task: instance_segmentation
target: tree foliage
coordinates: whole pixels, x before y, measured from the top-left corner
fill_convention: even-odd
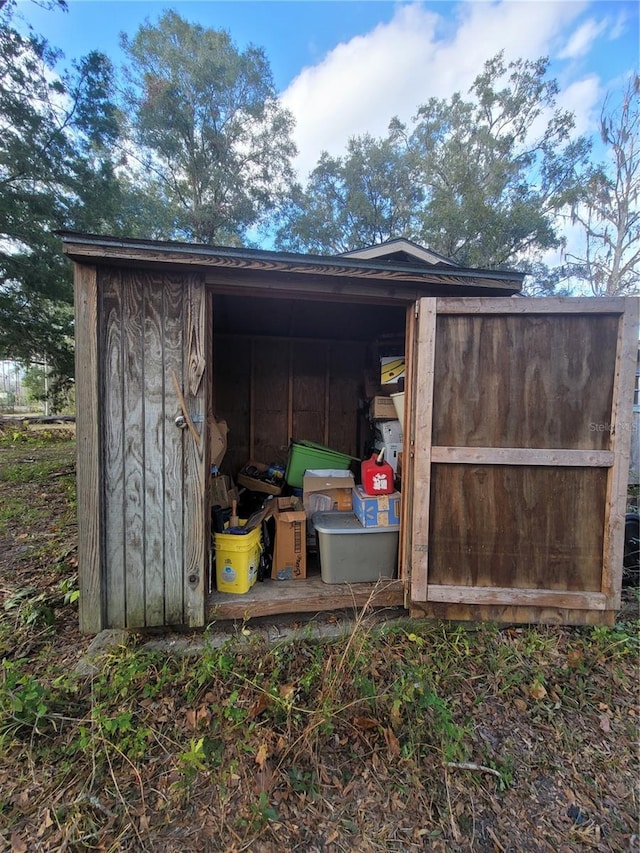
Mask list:
[[[410,126],[392,119],[386,139],[353,138],[344,157],[322,156],[305,190],[299,189],[278,236],[279,246],[318,251],[344,251],[399,235],[413,239],[466,266],[499,267],[523,261],[539,262],[539,254],[562,243],[556,217],[559,210],[574,198],[590,148],[584,139],[573,139],[573,115],[556,108],[557,83],[547,78],[548,60],[519,61],[506,65],[501,54],[487,62],[471,88],[468,100],[458,92],[448,100],[432,98],[420,108]]]
[[[46,357],[54,375],[63,383],[73,376],[73,299],[70,264],[63,259],[56,229],[73,229],[97,232],[144,234],[152,215],[157,223],[163,219],[149,204],[143,187],[132,187],[122,170],[118,146],[120,141],[119,114],[112,97],[114,71],[108,58],[95,51],[61,75],[56,70],[61,55],[34,34],[24,36],[12,24],[12,9],[8,3],[0,15],[0,356],[25,362]]]
[[[10,24],[10,13],[6,11],[0,23],[0,351],[3,356],[28,361],[32,356],[46,354],[61,376],[72,376],[72,354],[71,341],[72,297],[70,273],[61,256],[59,242],[53,232],[57,228],[73,225],[94,188],[89,180],[97,175],[96,155],[109,144],[115,132],[113,110],[106,96],[111,65],[101,54],[92,54],[81,61],[67,77],[61,78],[52,71],[59,56],[36,36],[22,36]]]
[[[133,137],[144,153],[144,163],[173,212],[176,229],[186,238],[209,243],[220,242],[236,244],[244,239],[248,230],[260,224],[277,206],[292,180],[291,157],[295,150],[291,140],[292,118],[278,103],[269,65],[262,49],[251,46],[239,52],[227,33],[190,24],[171,10],[162,16],[156,26],[144,24],[132,40],[123,36],[123,46],[132,64],[128,72]]]
[[[601,112],[600,129],[601,139],[607,150],[608,162],[592,170],[581,193],[572,206],[572,220],[582,226],[584,237],[584,252],[579,256],[571,256],[568,271],[570,275],[587,283],[595,295],[640,294],[640,76],[635,74],[629,81],[618,104],[608,97]]]
[[[354,248],[383,242],[399,234],[412,235],[418,227],[418,212],[423,201],[423,190],[418,184],[404,144],[392,138],[376,140],[370,134],[350,139],[345,157],[331,157],[325,152],[312,172],[305,192],[299,185],[295,190],[282,218],[277,240],[278,246],[283,249],[321,253],[340,253]]]

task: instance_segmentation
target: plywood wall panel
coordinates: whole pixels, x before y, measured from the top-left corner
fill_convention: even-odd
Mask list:
[[[226,420],[229,430],[227,451],[221,467],[225,472],[235,474],[250,457],[251,362],[251,343],[249,338],[234,338],[226,336],[214,335],[214,346],[213,368],[214,372],[213,387],[214,398],[213,405],[216,417]],[[215,312],[217,302],[213,302]]]
[[[307,440],[322,444],[326,442],[328,371],[327,355],[328,347],[327,343],[311,341],[307,342],[297,341],[293,343],[292,362],[292,378],[293,438],[297,440]]]
[[[167,625],[184,624],[184,557],[183,553],[184,525],[183,507],[184,503],[184,433],[175,427],[175,418],[180,412],[173,383],[173,372],[180,378],[184,371],[184,309],[182,285],[177,278],[164,281],[163,289],[163,345],[164,449],[165,456],[163,481],[164,577],[164,618]]]
[[[77,414],[76,421],[77,496],[78,504],[78,542],[79,618],[81,632],[98,633],[105,625],[105,601],[103,563],[103,515],[100,452],[101,443],[100,428],[100,413],[101,391],[99,383],[99,319],[100,311],[97,282],[97,270],[93,265],[75,265],[74,272],[76,346],[75,355]]]
[[[430,514],[429,584],[445,584],[475,587],[601,591],[604,507],[607,473],[606,469],[433,464],[432,471]]]
[[[210,519],[209,508],[207,503],[209,471],[205,471],[207,455],[205,445],[206,436],[207,386],[204,373],[211,363],[211,353],[206,351],[207,328],[206,321],[206,293],[203,278],[197,274],[189,274],[184,281],[186,296],[183,340],[184,350],[183,396],[195,429],[201,440],[197,442],[189,429],[183,432],[184,462],[184,529],[183,546],[184,624],[191,627],[204,625],[204,602]]]
[[[353,456],[359,456],[362,450],[358,445],[358,403],[360,398],[366,359],[365,346],[361,343],[338,343],[330,347],[328,355],[329,369],[329,394],[328,445]]]
[[[485,316],[439,316],[436,347],[433,445],[570,448],[581,449],[609,449],[605,425],[610,416],[613,390],[613,375],[608,361],[602,354],[615,352],[618,322],[616,316],[562,315],[502,316],[496,314]]]
[[[222,468],[226,473],[235,474],[250,457],[262,462],[286,462],[290,438],[315,441],[349,454],[358,455],[358,401],[366,356],[366,343],[222,335],[214,335],[214,405],[217,416],[226,419],[229,426],[228,447]]]
[[[251,415],[252,419],[253,449],[251,454],[254,459],[265,463],[282,462],[286,457],[289,438],[287,420],[289,385],[289,346],[284,342],[274,342],[267,339],[255,339],[253,345],[252,394],[253,405]]]
[[[102,456],[104,508],[104,567],[106,582],[107,627],[126,627],[126,586],[125,581],[126,561],[125,538],[124,428],[123,411],[124,373],[122,323],[122,275],[120,270],[101,270],[99,278],[101,309],[101,346]]]
[[[144,316],[144,294],[142,281],[129,271],[124,271],[122,279],[123,325],[123,458],[125,502],[124,507],[125,579],[126,618],[128,627],[145,627],[145,562],[146,558],[144,458],[145,390],[145,361],[143,332]]]

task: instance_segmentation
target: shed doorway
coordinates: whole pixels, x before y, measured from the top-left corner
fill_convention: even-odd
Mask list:
[[[364,385],[365,374],[379,373],[380,353],[392,352],[404,355],[407,318],[413,306],[385,303],[278,298],[261,295],[239,296],[216,292],[213,287],[211,301],[213,339],[212,404],[216,419],[224,419],[229,429],[227,450],[219,470],[233,479],[248,461],[286,467],[291,440],[312,441],[353,457],[364,458],[375,438]],[[371,599],[376,606],[396,606],[405,603],[402,581],[329,585],[322,582],[316,554],[311,543],[305,579],[286,581],[263,580],[244,595],[217,592],[209,582],[206,610],[207,617],[220,619],[328,610],[361,605]]]

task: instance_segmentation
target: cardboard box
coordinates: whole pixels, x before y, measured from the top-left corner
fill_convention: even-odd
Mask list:
[[[405,379],[405,358],[403,354],[399,356],[383,357],[380,358],[381,366],[381,377],[380,381],[383,386],[396,385],[400,379]]]
[[[306,514],[298,499],[294,497],[276,498],[273,516],[275,521],[275,538],[272,568],[272,579],[279,580],[291,580],[304,579],[306,575]]]
[[[380,382],[380,372],[375,369],[368,369],[364,371],[364,391],[366,399],[370,399],[385,392]]]
[[[211,506],[218,505],[224,509],[231,507],[232,500],[239,500],[238,492],[234,485],[233,481],[228,475],[218,475],[211,477],[210,492],[210,502]]]
[[[282,494],[283,485],[277,485],[246,473],[248,469],[254,469],[261,474],[266,474],[269,468],[269,465],[252,460],[250,460],[237,475],[237,482],[250,490],[277,496]]]
[[[218,421],[214,419],[210,419],[208,425],[210,445],[210,461],[212,465],[219,467],[225,455],[227,448],[227,441],[228,427],[226,421],[222,420]]]
[[[352,511],[352,491],[355,485],[353,474],[347,470],[306,470],[303,480],[303,504],[308,517],[318,511]]]
[[[395,408],[391,397],[385,396],[375,396],[370,403],[369,415],[372,420],[378,420],[389,421],[397,418]]]
[[[367,495],[362,486],[358,485],[353,489],[353,510],[363,527],[393,527],[400,524],[400,492],[394,492],[390,494],[373,496]]]

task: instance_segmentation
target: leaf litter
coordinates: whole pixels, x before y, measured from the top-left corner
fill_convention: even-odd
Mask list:
[[[181,657],[147,649],[144,634],[133,634],[103,657],[101,668],[89,677],[72,674],[90,642],[77,628],[77,604],[60,593],[60,584],[76,572],[71,477],[43,475],[47,483],[11,481],[11,497],[33,511],[4,525],[0,568],[2,573],[0,723],[0,848],[12,851],[265,851],[497,851],[636,851],[638,847],[638,619],[627,619],[613,628],[503,627],[404,620],[382,623],[357,613],[353,633],[339,640],[271,644],[245,625],[220,648],[206,644],[198,656]],[[67,471],[74,448],[64,445],[30,449],[37,465],[40,451],[53,471]],[[33,603],[40,595],[54,618],[48,622]],[[14,463],[5,447],[0,449],[0,470]],[[19,592],[26,589],[35,614],[32,619]],[[8,599],[20,604],[5,610]]]

